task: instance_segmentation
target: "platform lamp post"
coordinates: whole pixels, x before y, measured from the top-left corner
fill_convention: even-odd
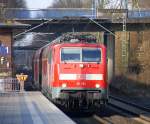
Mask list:
[[[21,74],[17,74],[16,76],[18,81],[20,85],[20,91],[24,91],[24,82],[27,80],[28,76],[29,75],[24,75],[22,72]]]

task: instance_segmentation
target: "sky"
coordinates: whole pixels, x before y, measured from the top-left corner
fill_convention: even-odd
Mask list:
[[[27,6],[28,8],[37,9],[42,9],[46,8],[51,5],[52,5],[53,0],[24,0],[27,2]]]
[[[37,9],[43,9],[48,7],[52,5],[52,2],[55,0],[24,0],[27,2],[27,6],[28,8]],[[108,8],[113,8],[119,7],[120,3],[120,1],[123,1],[121,0],[111,0],[110,5],[108,5]],[[111,4],[111,7],[110,6]]]

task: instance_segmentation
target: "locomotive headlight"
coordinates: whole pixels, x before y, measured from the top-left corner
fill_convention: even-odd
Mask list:
[[[96,88],[100,88],[100,85],[98,84],[95,85]]]
[[[79,64],[79,67],[82,68],[85,66],[83,64]]]
[[[63,83],[62,86],[64,88],[66,88],[67,84],[65,83]]]

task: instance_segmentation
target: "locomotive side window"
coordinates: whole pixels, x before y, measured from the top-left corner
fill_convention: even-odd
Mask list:
[[[80,58],[81,52],[82,51],[78,48],[62,48],[61,51],[61,61],[65,61],[74,62],[79,62],[81,57]]]
[[[101,60],[101,53],[100,49],[82,49],[82,62],[100,62]]]
[[[51,63],[52,57],[52,50],[50,50],[49,53],[48,58],[48,62]]]

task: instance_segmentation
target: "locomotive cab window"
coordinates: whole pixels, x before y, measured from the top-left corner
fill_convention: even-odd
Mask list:
[[[101,52],[100,49],[94,49],[96,48],[92,49],[86,48],[87,49],[82,49],[82,62],[98,62],[98,64],[101,60],[100,61],[101,56]]]
[[[61,61],[67,62],[65,61],[69,62],[67,61],[72,62],[76,62],[80,61],[80,49],[76,48],[62,48],[61,51]]]
[[[98,48],[62,48],[61,51],[61,61],[64,62],[95,62],[100,63],[101,59],[101,50]]]

